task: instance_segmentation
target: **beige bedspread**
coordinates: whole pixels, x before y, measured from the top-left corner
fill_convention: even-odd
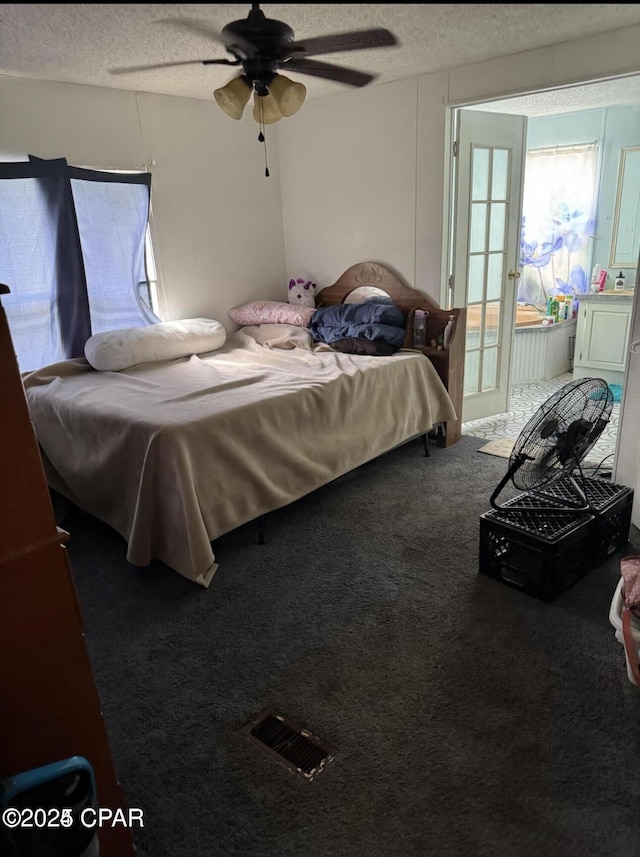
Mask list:
[[[157,559],[198,584],[208,586],[217,567],[211,541],[236,527],[295,500],[407,440],[428,431],[434,423],[456,418],[452,403],[432,364],[420,354],[401,352],[390,357],[353,356],[312,344],[308,330],[281,325],[239,329],[220,350],[180,359],[141,364],[120,372],[96,371],[81,357],[52,365],[25,376],[24,383],[30,411],[51,486],[120,533],[128,543],[127,560],[142,567]]]

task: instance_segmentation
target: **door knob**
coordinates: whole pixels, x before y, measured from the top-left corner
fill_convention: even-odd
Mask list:
[[[517,279],[521,276],[520,272],[512,269],[508,273],[508,278],[512,280]]]

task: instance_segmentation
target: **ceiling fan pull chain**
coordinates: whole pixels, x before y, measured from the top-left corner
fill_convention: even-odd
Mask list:
[[[268,167],[266,137],[264,119],[264,105],[261,97],[258,101],[258,107],[260,131],[258,137],[258,141],[264,144],[265,168],[265,176],[269,177],[270,175]]]
[[[258,113],[259,121],[259,131],[258,140],[261,144],[265,141],[264,128],[264,108],[262,100],[259,98],[257,98]]]

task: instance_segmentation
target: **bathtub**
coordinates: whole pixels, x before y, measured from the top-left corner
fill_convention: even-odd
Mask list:
[[[572,369],[573,353],[576,331],[576,320],[572,319],[547,326],[542,326],[539,321],[533,324],[516,324],[512,351],[511,368],[511,385],[549,380]]]
[[[546,315],[532,306],[517,305],[511,363],[511,384],[523,384],[549,380],[572,369],[573,353],[576,331],[576,319],[569,320],[545,326],[541,324]],[[467,340],[469,344],[475,335],[479,335],[479,307],[471,306],[467,308]],[[488,315],[487,321],[490,326],[493,319]]]
[[[535,308],[529,305],[516,304],[516,312],[515,327],[521,327],[526,326],[539,325],[545,317],[546,313]]]

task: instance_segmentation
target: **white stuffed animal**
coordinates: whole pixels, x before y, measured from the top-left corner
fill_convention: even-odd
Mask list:
[[[300,306],[315,307],[315,302],[316,284],[308,280],[301,278],[292,279],[289,280],[288,291],[288,302]]]

